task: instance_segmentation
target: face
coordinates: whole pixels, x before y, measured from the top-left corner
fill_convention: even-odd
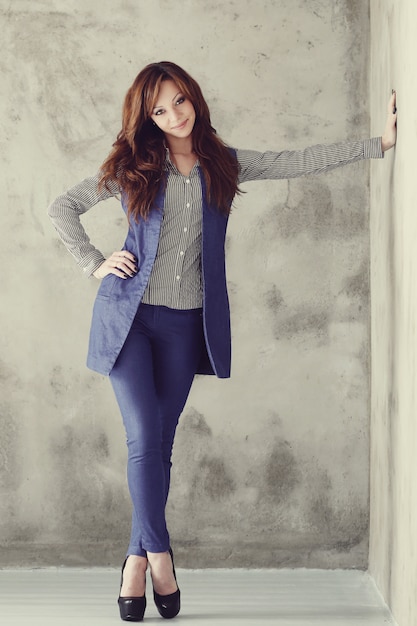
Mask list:
[[[193,105],[180,90],[173,80],[167,80],[162,82],[156,102],[151,115],[151,118],[155,123],[164,133],[167,138],[184,139],[190,137],[194,126],[196,114]]]

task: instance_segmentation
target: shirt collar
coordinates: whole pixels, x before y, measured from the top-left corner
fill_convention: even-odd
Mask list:
[[[166,152],[165,163],[165,169],[168,170],[175,171],[175,173],[178,173],[178,171],[171,159],[169,149],[166,145],[165,147]],[[197,160],[190,173],[190,176],[195,175],[200,164],[198,157]]]

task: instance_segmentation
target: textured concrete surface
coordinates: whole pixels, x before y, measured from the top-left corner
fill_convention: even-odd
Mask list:
[[[381,113],[380,98],[392,88],[396,87],[399,114],[397,147],[394,154],[389,154],[385,172],[372,168],[371,196],[372,210],[371,228],[372,240],[372,333],[373,359],[372,378],[371,525],[370,568],[399,625],[408,626],[417,622],[417,484],[415,479],[417,436],[417,384],[417,300],[416,296],[417,274],[416,238],[417,232],[416,199],[417,195],[415,146],[417,125],[416,99],[417,95],[417,76],[415,71],[417,6],[413,0],[405,0],[400,4],[387,0],[371,0],[372,38],[372,120],[377,120]]]
[[[211,108],[213,123],[223,138],[234,146],[258,149],[301,148],[309,144],[368,136],[368,5],[358,0],[186,2],[182,3],[125,0],[116,3],[17,0],[0,5],[3,42],[1,64],[0,135],[4,188],[0,252],[3,263],[1,322],[0,519],[0,556],[2,564],[117,564],[127,543],[131,512],[125,482],[124,434],[109,382],[84,368],[91,308],[98,283],[85,279],[55,235],[46,215],[47,206],[58,193],[98,169],[119,129],[122,99],[134,76],[148,62],[165,58],[185,66],[200,82]],[[178,431],[169,521],[180,566],[254,566],[366,567],[368,550],[368,380],[369,376],[368,281],[368,164],[361,163],[316,179],[248,184],[232,216],[228,240],[228,271],[233,323],[233,378],[229,381],[198,378]],[[117,202],[108,202],[91,212],[84,221],[94,243],[106,254],[122,245],[126,223]]]
[[[325,626],[394,626],[394,621],[369,576],[365,572],[302,570],[217,570],[177,571],[181,592],[182,609],[174,624],[230,626],[253,625],[310,626],[315,624]],[[120,571],[105,569],[51,568],[34,570],[0,570],[0,612],[4,624],[11,626],[102,626],[121,624],[116,602]],[[145,623],[162,623],[150,594],[151,582],[148,577]]]

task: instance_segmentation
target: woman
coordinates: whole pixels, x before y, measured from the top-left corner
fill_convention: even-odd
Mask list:
[[[102,280],[94,307],[87,364],[90,368],[109,376],[123,417],[128,447],[128,481],[133,507],[131,539],[123,568],[119,603],[121,619],[129,621],[142,621],[145,609],[145,572],[150,564],[155,602],[162,617],[172,618],[180,611],[180,592],[177,586],[165,516],[165,507],[169,490],[172,447],[177,424],[196,373],[215,374],[219,377],[230,377],[230,324],[224,262],[224,242],[230,207],[239,184],[251,180],[287,178],[318,173],[365,158],[380,158],[396,141],[395,92],[391,97],[384,137],[311,148],[298,152],[263,153],[227,148],[211,126],[209,111],[198,84],[183,70],[171,62],[149,64],[137,76],[125,98],[122,129],[98,175],[88,178],[55,200],[49,209],[49,214],[62,240],[87,274]],[[79,216],[98,202],[119,194],[130,225],[124,248],[105,258],[91,243],[80,223]]]

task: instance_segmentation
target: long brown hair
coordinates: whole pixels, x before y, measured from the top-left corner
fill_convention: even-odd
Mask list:
[[[238,184],[238,165],[234,157],[211,125],[209,109],[198,84],[187,72],[174,63],[164,61],[147,65],[137,76],[126,95],[123,109],[122,128],[118,135],[111,152],[103,164],[99,186],[103,187],[115,180],[127,198],[128,216],[137,220],[148,217],[160,187],[166,181],[164,176],[166,152],[163,132],[151,121],[151,114],[156,102],[161,84],[165,80],[173,80],[181,92],[194,106],[196,118],[192,134],[193,148],[204,174],[209,199],[223,212],[228,213],[235,194],[239,193]]]

